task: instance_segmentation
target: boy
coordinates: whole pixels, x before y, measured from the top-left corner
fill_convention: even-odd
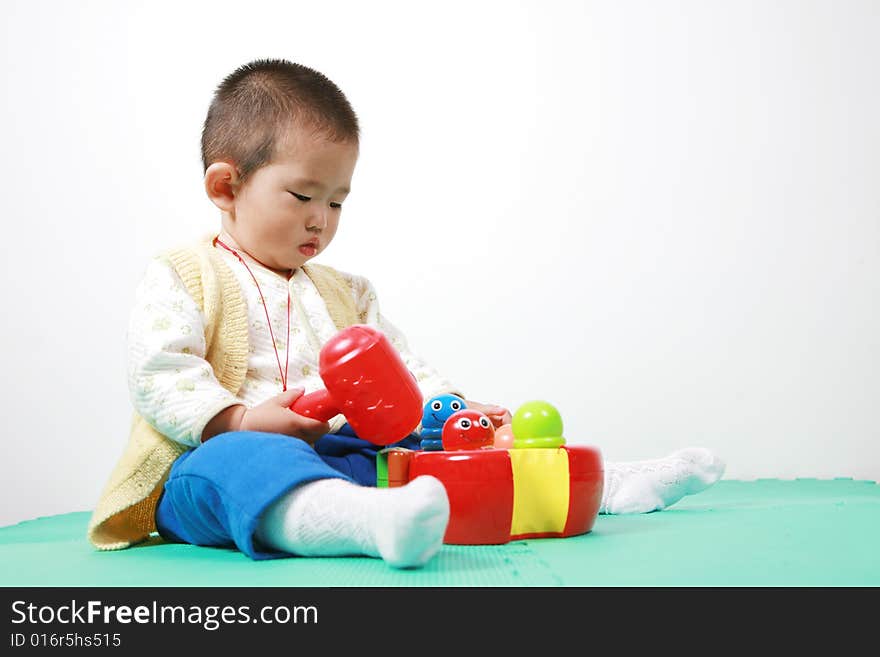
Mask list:
[[[461,394],[457,387],[410,351],[403,334],[380,314],[375,291],[367,279],[308,262],[333,240],[357,160],[359,131],[356,115],[340,90],[321,73],[283,60],[259,60],[239,68],[218,86],[201,134],[205,191],[221,214],[221,230],[200,243],[165,253],[150,263],[138,291],[129,326],[129,385],[136,412],[128,445],[89,522],[89,539],[101,549],[122,549],[157,532],[167,540],[237,548],[254,559],[294,555],[370,555],[397,567],[421,567],[440,549],[450,511],[443,484],[426,475],[396,489],[374,489],[376,446],[356,437],[341,415],[325,423],[296,414],[288,408],[303,393],[323,388],[316,362],[321,346],[341,328],[357,323],[372,324],[384,332],[416,378],[425,399],[441,393]],[[661,508],[718,480],[724,467],[705,450],[690,449],[658,461],[606,466],[605,512],[647,511]],[[511,421],[508,409],[467,400],[467,405],[488,415],[496,427]],[[413,434],[397,444],[418,448],[418,437]]]

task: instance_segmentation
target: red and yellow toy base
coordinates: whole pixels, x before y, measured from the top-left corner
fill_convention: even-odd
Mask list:
[[[604,476],[600,450],[587,446],[563,446],[558,448],[492,449],[449,451],[415,451],[398,448],[385,449],[379,453],[378,486],[400,486],[420,475],[434,475],[445,485],[450,502],[450,520],[443,541],[448,544],[501,544],[518,539],[545,537],[568,537],[589,532],[595,523],[601,500]]]

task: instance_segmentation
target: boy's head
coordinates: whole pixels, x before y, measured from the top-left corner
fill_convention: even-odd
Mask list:
[[[202,153],[206,193],[221,211],[223,229],[233,238],[237,246],[268,267],[280,272],[297,268],[322,251],[335,235],[343,202],[348,194],[358,154],[359,133],[358,120],[351,106],[337,86],[318,71],[283,60],[260,60],[244,65],[225,78],[215,92],[202,131]]]

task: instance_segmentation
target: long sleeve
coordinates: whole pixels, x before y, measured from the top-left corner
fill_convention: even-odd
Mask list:
[[[135,294],[135,302],[130,314],[127,336],[128,381],[131,398],[135,410],[162,434],[179,443],[189,446],[198,446],[206,423],[223,409],[243,402],[224,388],[215,377],[212,368],[205,358],[206,349],[203,313],[188,293],[181,280],[166,261],[156,258],[149,263]]]
[[[458,387],[449,379],[411,350],[404,334],[381,313],[377,294],[369,280],[363,277],[351,276],[352,287],[360,316],[364,323],[375,326],[384,333],[391,343],[399,352],[405,364],[415,377],[425,401],[438,394],[449,393],[463,396]]]

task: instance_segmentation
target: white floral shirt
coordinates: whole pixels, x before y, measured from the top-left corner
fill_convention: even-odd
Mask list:
[[[318,372],[319,349],[337,330],[322,299],[310,278],[300,269],[288,280],[241,253],[259,283],[259,291],[247,269],[232,253],[219,249],[240,284],[248,309],[250,350],[246,377],[237,397],[222,387],[206,359],[205,317],[170,264],[160,257],[151,260],[137,289],[128,327],[128,382],[134,409],[162,434],[181,444],[197,446],[207,422],[225,408],[239,403],[252,407],[282,392],[282,380],[278,364],[283,368],[287,339],[287,291],[290,290],[289,358],[287,364],[287,388],[304,387],[306,394],[325,387]],[[415,377],[425,400],[437,394],[459,391],[457,387],[410,350],[403,334],[381,315],[375,290],[366,278],[340,272],[349,283],[361,317],[384,333]],[[337,431],[346,420],[341,414],[330,421],[332,431]],[[259,292],[265,300],[271,325],[271,334]]]

